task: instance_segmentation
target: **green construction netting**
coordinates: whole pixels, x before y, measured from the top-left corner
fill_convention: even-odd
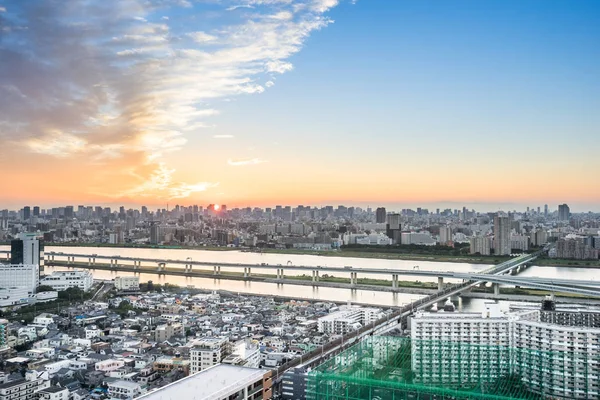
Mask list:
[[[593,356],[585,351],[541,351],[503,346],[434,341],[412,341],[408,338],[377,336],[366,339],[325,362],[309,373],[307,385],[307,399],[318,400],[392,400],[505,399],[587,399],[598,398],[598,380],[600,361],[596,351]]]

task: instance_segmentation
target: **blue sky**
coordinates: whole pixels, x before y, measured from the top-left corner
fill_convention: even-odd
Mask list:
[[[193,203],[261,204],[290,203],[323,204],[328,202],[402,205],[447,203],[530,206],[568,202],[585,211],[600,204],[600,185],[594,184],[600,164],[595,145],[600,133],[600,3],[592,1],[382,1],[291,0],[209,1],[166,0],[106,2],[100,10],[92,10],[89,2],[77,0],[63,10],[49,12],[43,26],[35,26],[37,13],[54,2],[34,0],[25,7],[22,2],[0,0],[0,14],[12,29],[0,37],[0,51],[35,56],[25,66],[7,57],[0,59],[0,88],[28,94],[17,114],[7,105],[0,113],[0,136],[13,141],[24,167],[23,178],[38,171],[37,163],[50,162],[59,177],[83,183],[73,188],[49,189],[48,203],[77,196],[87,202],[161,203],[174,198]],[[65,38],[55,33],[56,52],[50,54],[40,45],[51,28],[65,28],[65,21],[87,22],[91,26],[108,26],[105,33],[86,30],[83,40],[61,45]],[[50,94],[65,102],[95,92],[93,106],[53,110],[53,119],[39,114]],[[49,63],[69,68],[69,76],[59,74],[63,84],[56,86],[56,76],[39,66]],[[26,92],[31,81],[13,72],[18,69],[37,74],[41,90]],[[82,60],[89,53],[102,55],[92,74]],[[26,200],[32,193],[7,197],[6,202]],[[28,25],[29,33],[17,30],[19,24]],[[69,25],[65,32],[75,32],[82,27]],[[82,168],[73,174],[74,163]]]

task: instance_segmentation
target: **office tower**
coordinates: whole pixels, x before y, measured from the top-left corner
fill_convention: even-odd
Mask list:
[[[570,215],[570,210],[568,205],[567,204],[563,204],[558,206],[558,217],[559,221],[569,221]]]
[[[549,205],[545,204],[544,209],[544,215],[547,219],[548,215],[548,206]]]
[[[396,213],[392,213],[387,216],[386,235],[392,240],[395,245],[401,243],[401,215]]]
[[[66,206],[64,209],[64,217],[67,219],[72,219],[74,216],[74,207],[72,206]]]
[[[386,223],[386,218],[387,214],[386,212],[386,208],[382,207],[380,207],[376,209],[376,223]]]
[[[23,220],[28,221],[30,219],[31,215],[31,208],[29,206],[25,206],[23,209]]]
[[[496,255],[510,255],[511,251],[510,234],[510,218],[498,215],[494,217],[494,249]]]
[[[150,243],[153,244],[158,244],[162,241],[161,239],[161,235],[162,229],[160,225],[161,224],[156,223],[151,226],[150,231]]]
[[[11,264],[28,264],[43,265],[43,244],[38,239],[36,234],[30,233],[25,234],[21,234],[19,238],[11,241]]]
[[[36,217],[40,216],[40,207],[38,206],[34,206],[33,209],[33,216]]]

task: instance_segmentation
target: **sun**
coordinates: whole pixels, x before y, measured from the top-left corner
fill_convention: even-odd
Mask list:
[[[215,204],[214,206],[214,210],[217,211],[220,209],[220,205],[219,204]]]

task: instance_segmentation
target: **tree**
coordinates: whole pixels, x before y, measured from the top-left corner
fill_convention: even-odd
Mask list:
[[[147,283],[147,290],[150,292],[154,291],[154,285],[152,281],[150,279]]]
[[[39,287],[38,285],[37,292],[39,293],[43,292],[54,291],[54,290],[51,286],[45,285],[40,285]]]

